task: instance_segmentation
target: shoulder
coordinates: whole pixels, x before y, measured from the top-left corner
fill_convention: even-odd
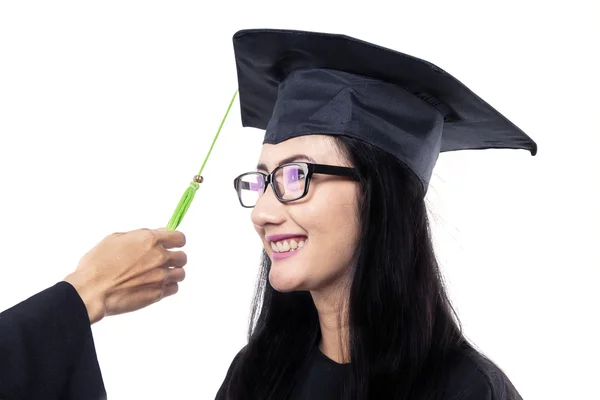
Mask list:
[[[247,345],[245,345],[237,352],[230,363],[225,375],[225,382],[229,381],[235,369],[238,365],[242,356],[243,356],[247,348]]]
[[[452,370],[449,372],[445,400],[523,400],[515,387],[507,376],[498,365],[485,356],[473,349],[461,349],[453,360]]]
[[[233,358],[226,372],[225,371],[225,376],[217,392],[215,400],[221,400],[226,398],[226,392],[234,372],[247,348],[247,345],[244,345],[237,353]]]

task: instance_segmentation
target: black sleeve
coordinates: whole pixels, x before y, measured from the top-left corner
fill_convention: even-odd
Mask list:
[[[73,286],[66,282],[60,282],[55,285],[35,295],[0,314],[0,399],[13,400],[41,399],[50,400],[57,399],[98,400],[107,398],[96,354],[88,313],[81,298]]]

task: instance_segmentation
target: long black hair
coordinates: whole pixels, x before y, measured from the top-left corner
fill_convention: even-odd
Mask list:
[[[358,210],[360,232],[353,264],[348,303],[349,347],[352,373],[344,389],[345,399],[359,400],[374,399],[434,399],[442,394],[441,383],[455,350],[468,345],[461,332],[460,325],[448,299],[433,248],[423,188],[409,170],[387,153],[356,139],[342,136],[335,138],[336,143],[360,176]],[[320,333],[318,314],[309,292],[280,293],[271,286],[268,280],[271,262],[263,250],[261,267],[252,309],[247,346],[237,355],[226,389],[226,399],[285,400],[307,354],[318,344]]]

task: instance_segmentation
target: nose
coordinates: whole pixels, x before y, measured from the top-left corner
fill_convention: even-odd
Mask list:
[[[263,195],[258,199],[256,204],[251,213],[251,219],[253,224],[257,227],[263,228],[268,224],[277,225],[282,224],[285,220],[285,213],[284,209],[285,205],[278,200],[273,192],[271,185],[269,185]]]

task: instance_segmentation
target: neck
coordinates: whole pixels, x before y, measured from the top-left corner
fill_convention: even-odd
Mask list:
[[[319,316],[321,336],[319,344],[319,348],[322,353],[329,358],[338,363],[349,363],[349,331],[347,307],[347,298],[345,291],[337,290],[328,293],[320,292],[311,292],[313,300]]]

